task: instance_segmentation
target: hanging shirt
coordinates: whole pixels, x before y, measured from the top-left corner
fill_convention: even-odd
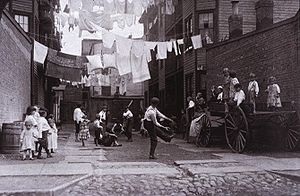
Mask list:
[[[198,35],[194,36],[191,37],[191,38],[194,49],[202,48],[202,41],[201,34]]]
[[[107,14],[114,14],[116,13],[115,0],[105,0],[103,1],[104,5],[104,12]]]
[[[115,0],[116,10],[118,14],[124,14],[125,12],[125,0]]]
[[[131,61],[132,77],[133,83],[136,83],[145,81],[151,79],[151,78],[147,61],[146,56],[146,55],[141,56],[143,57],[136,57],[135,55],[131,55]]]
[[[106,48],[112,48],[113,45],[115,40],[115,35],[112,33],[108,31],[104,30],[103,29],[102,34],[103,46]]]
[[[166,59],[167,57],[167,46],[166,42],[158,42],[157,49],[157,59]]]
[[[124,38],[120,36],[116,36],[116,49],[118,54],[122,54],[124,56],[130,56],[130,53],[132,45],[132,40],[127,38]]]
[[[134,54],[136,57],[140,57],[144,54],[145,42],[143,40],[134,40],[132,43],[132,47],[131,51],[133,55]]]
[[[103,56],[103,60],[104,68],[117,68],[116,65],[116,55],[114,54],[104,54]]]
[[[153,50],[154,50],[158,43],[159,42],[153,42],[145,41],[145,44],[148,49]]]
[[[127,14],[134,14],[135,10],[134,5],[135,7],[134,2],[133,0],[128,0],[127,3]]]
[[[100,55],[95,55],[91,56],[86,56],[86,57],[88,60],[91,66],[90,68],[92,69],[89,71],[93,71],[93,70],[102,68],[103,70],[103,66],[102,62],[101,57]]]
[[[235,100],[237,102],[237,106],[241,106],[240,105],[245,99],[245,94],[243,90],[239,90],[241,91],[235,92],[234,98],[234,102]]]
[[[48,53],[48,47],[47,47],[40,43],[34,40],[34,61],[38,62],[39,63],[44,64],[46,57]]]
[[[116,54],[116,62],[118,71],[121,76],[126,74],[131,73],[131,67],[130,56],[124,56],[120,54]]]
[[[83,120],[84,114],[80,108],[76,108],[73,113],[73,120],[77,122],[77,123],[82,122],[83,122]]]
[[[172,52],[173,48],[173,45],[171,41],[168,41],[167,43],[166,41],[167,47],[168,52]]]

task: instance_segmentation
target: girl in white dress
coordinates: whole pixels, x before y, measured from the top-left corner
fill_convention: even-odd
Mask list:
[[[48,122],[51,128],[50,133],[51,131],[51,135],[48,136],[48,143],[48,147],[50,151],[51,149],[51,153],[54,153],[57,149],[58,132],[58,130],[55,123],[54,117],[51,113],[48,118]],[[49,140],[49,137],[51,139]],[[51,141],[50,143],[49,141],[50,141]]]
[[[32,160],[33,160],[32,153],[33,148],[34,150],[34,146],[33,137],[34,139],[33,125],[32,121],[28,120],[26,122],[25,120],[25,125],[22,131],[20,136],[21,150],[23,153],[23,160],[26,160],[27,155],[29,155],[29,159]]]

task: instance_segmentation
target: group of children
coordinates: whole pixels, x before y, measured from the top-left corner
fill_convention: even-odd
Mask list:
[[[42,148],[47,152],[47,158],[51,158],[53,156],[50,154],[55,152],[57,148],[58,130],[55,123],[54,116],[52,115],[47,116],[47,112],[45,109],[41,109],[36,106],[29,106],[27,109],[23,129],[20,136],[20,141],[21,147],[20,151],[23,152],[23,160],[26,160],[27,156],[28,156],[30,160],[33,160],[35,156],[39,159],[43,159],[42,154]]]
[[[246,96],[243,90],[242,91],[242,86],[237,78],[235,71],[229,71],[229,68],[224,68],[223,71],[224,80],[223,85],[212,89],[213,99],[218,102],[233,103],[239,106],[246,100]],[[267,99],[267,106],[271,111],[276,110],[282,106],[280,98],[280,87],[276,82],[276,78],[273,76],[271,76],[268,81],[269,83],[267,89],[265,90],[268,94]],[[252,112],[256,114],[256,99],[259,93],[259,85],[256,80],[256,76],[253,72],[249,74],[250,80],[248,86],[248,100],[252,107]]]

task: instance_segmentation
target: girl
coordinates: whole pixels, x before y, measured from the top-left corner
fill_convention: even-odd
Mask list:
[[[29,106],[26,111],[26,114],[25,121],[23,122],[30,121],[32,122],[32,128],[33,134],[34,136],[32,141],[33,143],[33,147],[34,147],[31,152],[32,152],[32,156],[34,157],[34,151],[38,152],[38,141],[39,135],[38,126],[38,122],[39,114],[36,107],[34,106]]]
[[[56,126],[53,114],[50,114],[48,118],[48,122],[51,128],[52,129],[48,132],[51,132],[51,135],[48,135],[48,147],[50,151],[51,149],[51,153],[54,153],[57,149],[58,132],[58,130]],[[50,140],[52,142],[49,142],[49,138]]]
[[[230,77],[230,85],[229,96],[230,100],[233,100],[235,96],[235,91],[236,93],[235,89],[235,85],[239,83],[239,80],[237,79],[236,72],[234,71],[230,71],[229,75]]]
[[[250,73],[250,81],[248,87],[249,103],[252,105],[253,113],[256,113],[256,102],[255,100],[258,95],[259,91],[259,88],[258,83],[255,79],[255,77],[256,77],[254,73]]]
[[[82,146],[85,146],[85,142],[84,141],[88,139],[90,136],[89,129],[88,125],[89,121],[90,120],[84,119],[82,123],[80,123],[80,127],[79,138],[81,140],[82,144]]]
[[[268,94],[267,103],[267,107],[272,110],[276,110],[282,106],[280,98],[280,88],[278,84],[276,84],[276,78],[272,76],[269,79],[269,84],[266,90],[266,91]]]
[[[33,125],[32,121],[28,120],[26,120],[25,123],[25,128],[23,128],[23,129],[20,136],[21,150],[23,153],[23,160],[26,160],[26,156],[29,155],[29,159],[32,160],[33,160],[32,153],[31,151],[34,149],[34,144],[33,140],[34,136],[33,128],[32,130]]]

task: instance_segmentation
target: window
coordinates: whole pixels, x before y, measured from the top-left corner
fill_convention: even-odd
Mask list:
[[[29,18],[28,16],[20,15],[15,15],[15,19],[17,22],[22,28],[25,32],[29,32]]]
[[[187,37],[191,37],[193,32],[193,24],[192,17],[191,17],[187,19],[185,23],[185,26],[186,32],[185,32]]]
[[[209,44],[211,44],[213,39],[214,31],[213,26],[214,28],[213,21],[213,13],[202,13],[200,14],[199,15],[199,32],[204,40],[204,43]]]

